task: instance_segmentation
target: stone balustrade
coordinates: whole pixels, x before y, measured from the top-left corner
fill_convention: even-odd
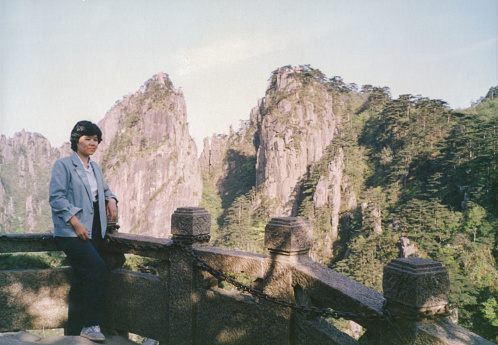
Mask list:
[[[312,228],[306,220],[290,217],[273,218],[266,226],[265,245],[270,254],[262,255],[212,247],[207,244],[211,220],[208,211],[197,207],[179,208],[171,217],[173,239],[162,239],[116,232],[110,232],[105,254],[109,270],[108,307],[109,318],[108,331],[123,334],[128,332],[159,340],[160,344],[383,344],[492,344],[478,336],[452,323],[444,317],[411,319],[409,315],[432,315],[447,311],[449,282],[445,268],[438,262],[412,257],[395,259],[385,267],[383,282],[384,295],[322,265],[311,260],[308,254],[313,245]],[[69,289],[69,269],[28,269],[22,270],[0,271],[0,332],[33,329],[64,327],[67,316],[67,297]],[[0,240],[0,253],[56,251],[55,241],[47,234],[26,234],[22,235],[1,235]],[[249,287],[280,300],[296,303],[302,307],[291,308],[277,304],[253,294],[225,290],[219,287],[219,279],[210,274],[203,265],[237,276],[242,275],[250,280]],[[367,329],[359,341],[341,332],[327,321],[311,312],[300,312],[298,308],[309,310],[313,308],[325,308],[348,313],[349,318]],[[134,254],[159,260],[158,275],[123,270],[124,254]],[[176,245],[174,241],[182,241],[184,247]],[[200,260],[193,258],[183,247]]]

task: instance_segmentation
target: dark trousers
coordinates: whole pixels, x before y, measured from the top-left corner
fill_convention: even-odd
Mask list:
[[[69,293],[68,314],[68,323],[66,329],[66,335],[79,335],[81,331],[82,327],[87,327],[104,324],[106,320],[106,266],[99,252],[102,246],[101,228],[98,207],[94,205],[95,215],[92,230],[92,239],[84,241],[77,237],[56,237],[56,242],[60,250],[64,251],[69,261],[72,268],[71,283],[71,288]]]

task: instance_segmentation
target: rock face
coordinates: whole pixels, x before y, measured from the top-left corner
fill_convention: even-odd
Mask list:
[[[228,164],[224,164],[227,154],[229,146],[229,136],[221,134],[214,134],[210,139],[206,137],[203,141],[203,150],[199,158],[200,167],[202,172],[206,173],[215,184],[221,195],[224,193],[221,183],[222,179],[226,176],[228,168]]]
[[[313,80],[306,80],[303,71],[297,68],[293,70],[279,69],[266,93],[266,97],[251,114],[251,119],[257,122],[260,129],[258,134],[259,144],[257,156],[256,177],[256,185],[258,190],[273,198],[277,198],[281,206],[275,211],[275,216],[297,216],[297,199],[302,183],[307,177],[310,168],[320,160],[326,148],[334,138],[340,119],[332,112],[332,97],[326,90],[323,85]]]
[[[253,186],[256,191],[256,196],[251,196],[253,209],[263,200],[270,200],[265,207],[272,217],[287,216],[296,216],[301,202],[303,183],[309,180],[312,171],[320,164],[328,168],[321,175],[313,189],[312,202],[312,212],[302,216],[313,219],[318,211],[327,213],[331,223],[327,226],[326,245],[331,248],[333,240],[337,238],[341,212],[354,210],[357,206],[356,196],[345,172],[345,153],[339,144],[333,155],[326,152],[340,129],[342,112],[335,113],[332,109],[341,109],[346,101],[328,91],[324,84],[306,75],[308,71],[298,68],[285,67],[274,72],[266,94],[250,112],[250,120],[243,123],[239,132],[235,133],[231,130],[229,135],[215,135],[210,139],[204,139],[204,150],[200,157],[201,168],[216,184],[218,192],[224,201],[225,209],[230,206],[230,198],[223,199],[225,195],[233,193],[234,183],[229,183],[231,172],[241,172],[240,165],[254,162],[254,179]],[[253,159],[241,160],[233,159],[244,155]],[[251,190],[251,186],[246,185],[245,192]],[[241,174],[235,173],[236,178],[241,179]]]
[[[253,141],[256,127],[249,123],[243,122],[239,131],[234,132],[231,126],[228,135],[220,134],[213,135],[209,141],[208,137],[204,139],[204,148],[199,158],[199,162],[202,172],[214,183],[219,194],[225,201],[234,197],[245,193],[254,186],[255,173],[247,177],[248,171],[253,172],[256,161],[256,151]]]
[[[39,134],[22,131],[15,134],[13,138],[0,137],[0,233],[22,233],[43,232],[52,231],[52,224],[50,208],[48,201],[48,188],[51,171],[54,162],[68,153],[69,147],[66,145],[58,149],[52,148],[48,140]]]
[[[94,157],[96,161],[100,162],[106,179],[111,189],[119,199],[119,223],[123,232],[137,233],[159,237],[164,237],[170,234],[171,215],[176,208],[184,206],[197,206],[202,199],[202,179],[197,157],[197,148],[189,133],[187,119],[186,108],[183,92],[175,89],[166,74],[159,73],[145,83],[135,94],[127,96],[115,105],[98,124],[103,133],[103,141]]]
[[[341,206],[342,193],[341,188],[343,184],[343,170],[344,154],[342,149],[339,149],[338,155],[336,155],[334,160],[328,165],[328,174],[320,177],[313,197],[313,201],[315,209],[324,206],[329,206],[331,214],[331,238],[333,239],[337,238],[338,233],[339,213]]]

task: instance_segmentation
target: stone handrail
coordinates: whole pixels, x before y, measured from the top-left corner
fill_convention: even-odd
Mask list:
[[[210,215],[203,208],[179,208],[172,216],[172,239],[163,239],[115,232],[111,232],[104,256],[110,272],[108,294],[109,330],[120,333],[130,332],[158,340],[163,344],[359,344],[356,340],[343,333],[320,317],[301,313],[248,294],[224,290],[218,287],[219,281],[207,272],[180,247],[175,245],[174,241],[186,241],[195,254],[214,269],[233,274],[243,274],[251,279],[250,286],[268,295],[301,305],[332,309],[351,313],[351,319],[367,329],[360,340],[361,344],[487,344],[491,343],[441,317],[433,320],[396,317],[405,313],[436,313],[448,304],[449,280],[444,267],[437,262],[416,258],[395,259],[384,268],[384,295],[322,265],[311,260],[308,255],[312,245],[312,228],[306,221],[298,218],[275,218],[266,226],[265,243],[269,256],[211,247],[202,240],[210,232]],[[67,296],[69,288],[69,269],[0,271],[0,332],[31,329],[64,327],[67,316]],[[0,253],[51,251],[57,250],[55,242],[48,234],[0,235]],[[124,254],[134,254],[159,259],[158,276],[143,273],[131,272],[121,268],[124,261]],[[392,320],[363,318],[363,314],[387,315],[387,311],[393,316]]]

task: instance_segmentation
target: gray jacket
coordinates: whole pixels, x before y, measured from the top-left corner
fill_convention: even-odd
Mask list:
[[[75,215],[86,228],[91,238],[94,212],[90,186],[83,165],[75,151],[71,156],[60,159],[55,162],[52,172],[49,189],[49,200],[52,211],[52,215],[54,226],[54,236],[71,237],[77,237],[76,233],[73,227],[69,222],[70,218]],[[102,234],[104,237],[107,226],[106,205],[106,201],[113,198],[117,199],[111,191],[104,179],[99,165],[91,160],[90,162],[94,171],[98,187],[98,202]]]

